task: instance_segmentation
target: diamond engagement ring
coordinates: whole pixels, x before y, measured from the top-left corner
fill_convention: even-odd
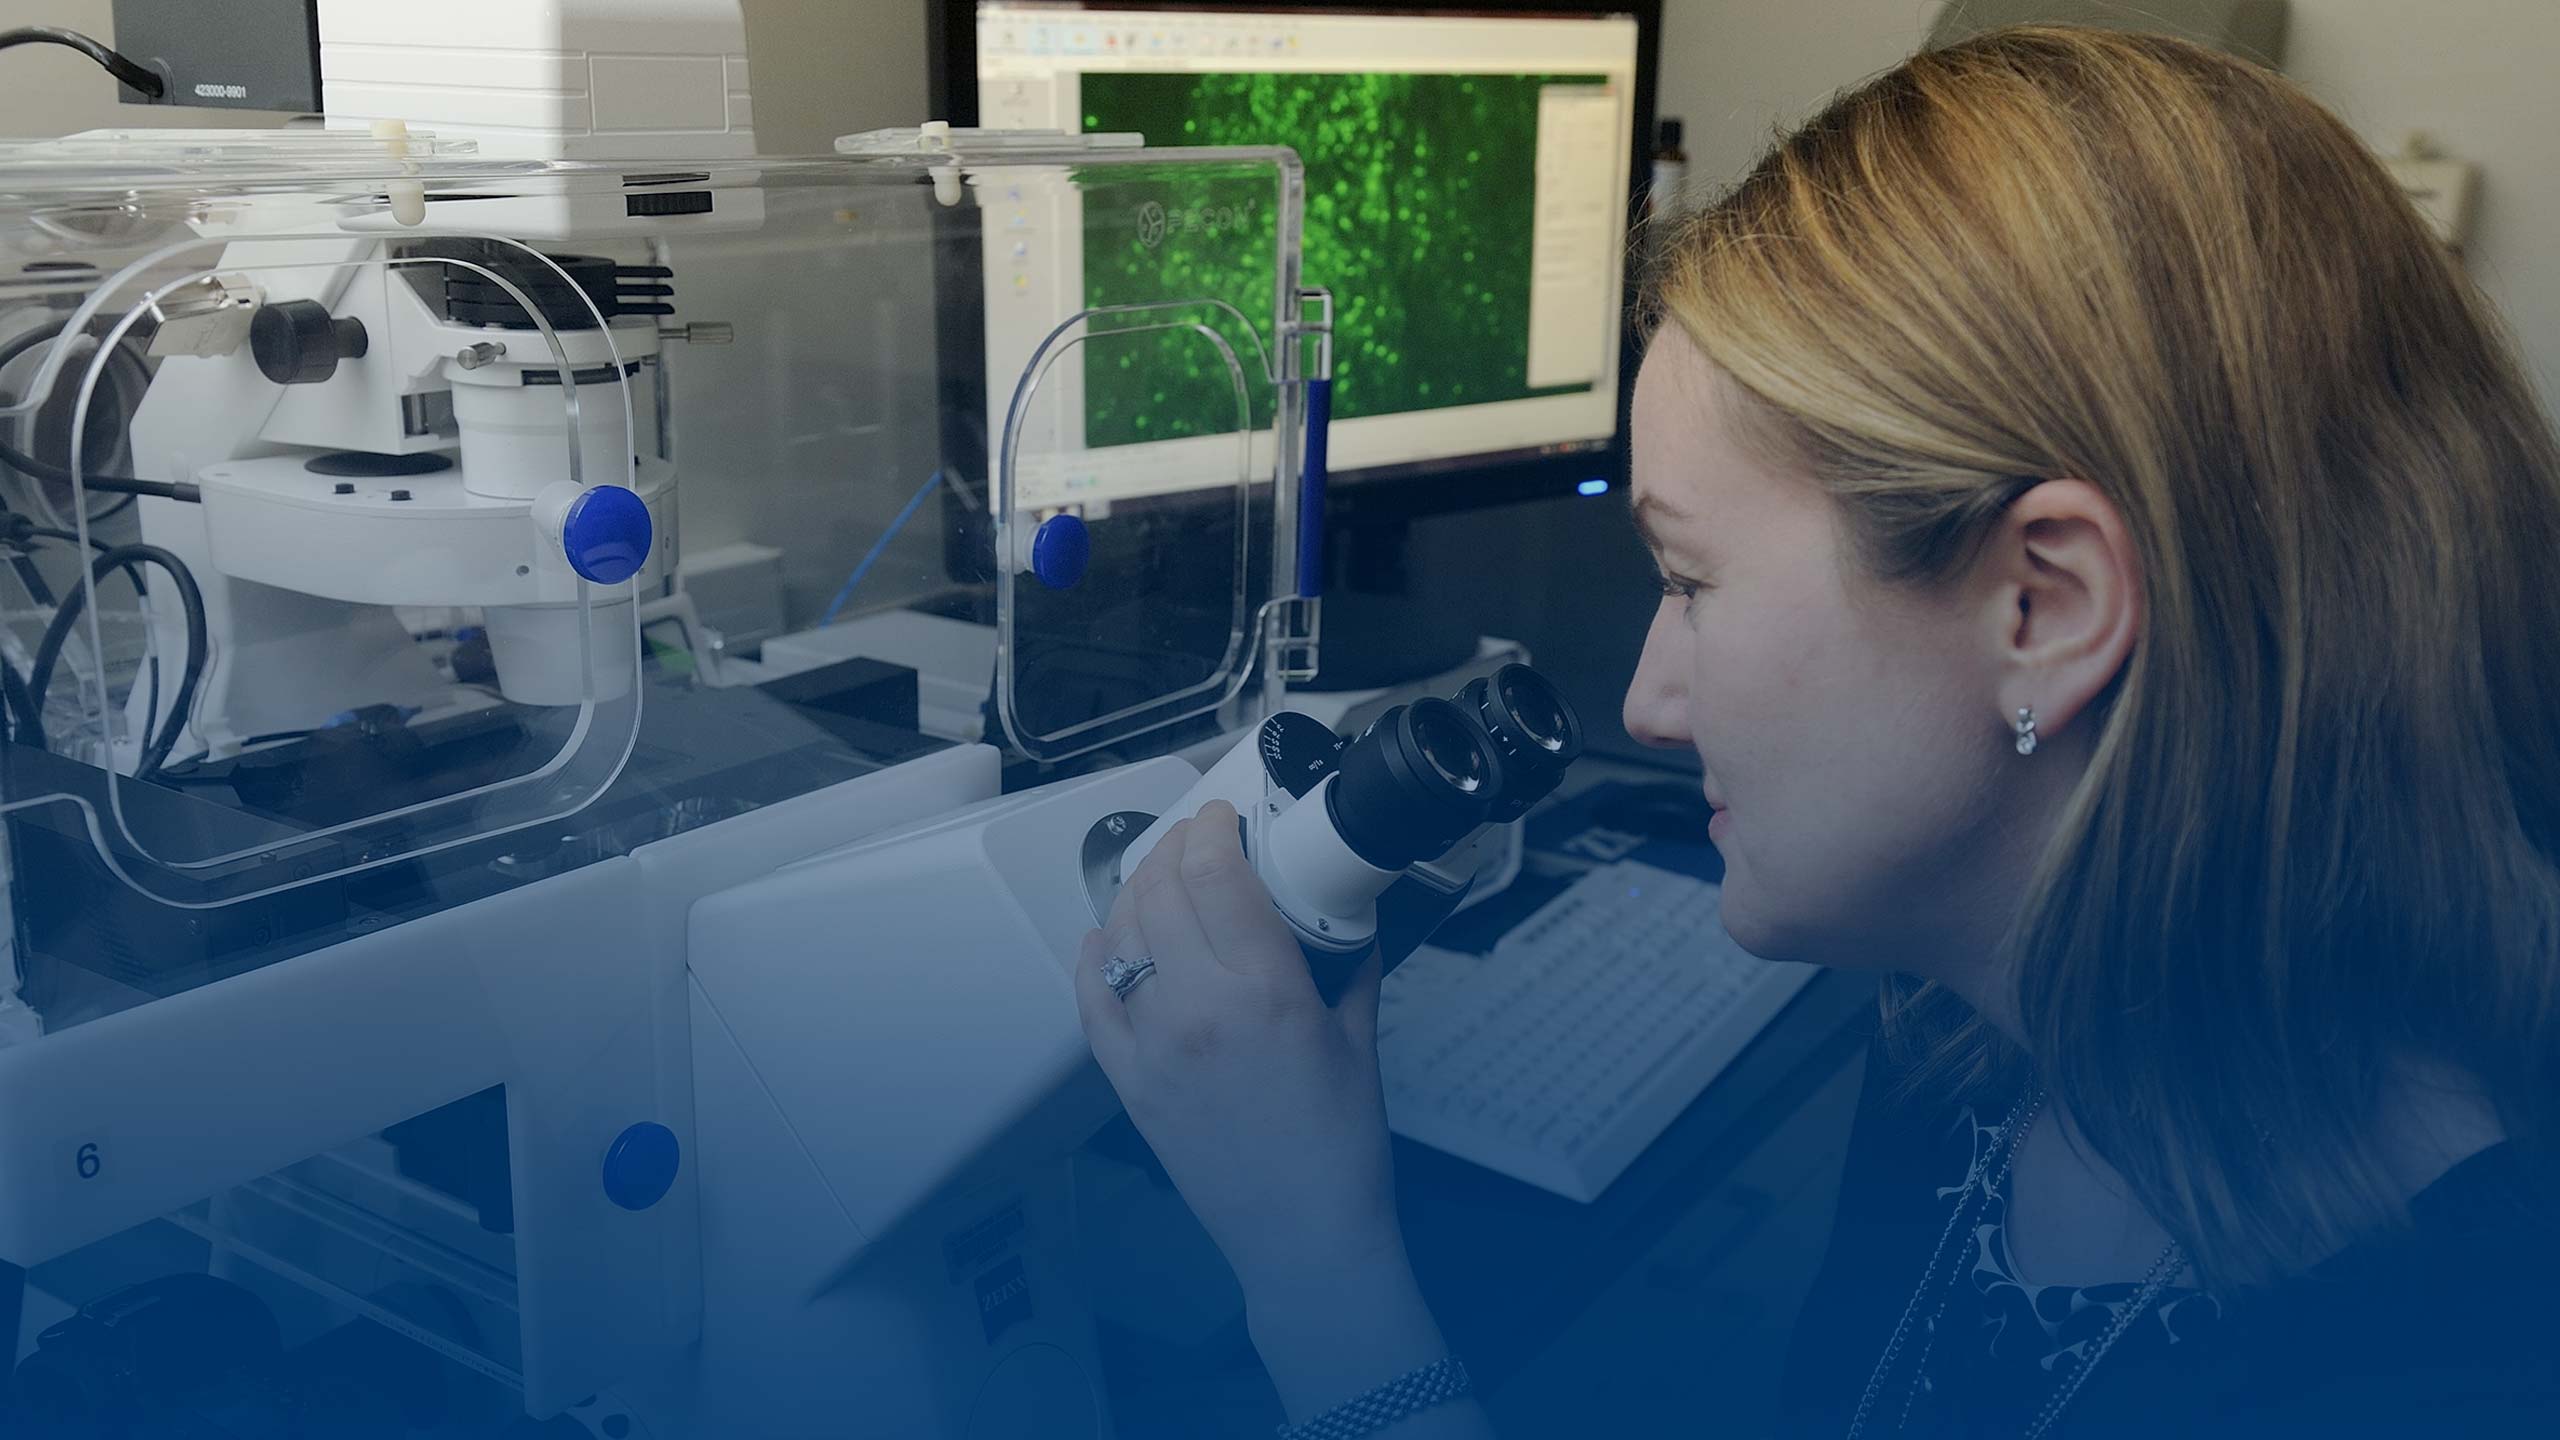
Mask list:
[[[1119,999],[1125,1002],[1130,993],[1155,971],[1155,962],[1150,958],[1131,959],[1114,957],[1101,966],[1101,978]]]

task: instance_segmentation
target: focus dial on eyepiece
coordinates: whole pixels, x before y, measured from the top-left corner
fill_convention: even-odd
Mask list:
[[[1303,799],[1335,771],[1347,742],[1323,722],[1301,712],[1284,711],[1267,718],[1257,732],[1256,741],[1266,779],[1296,799]]]

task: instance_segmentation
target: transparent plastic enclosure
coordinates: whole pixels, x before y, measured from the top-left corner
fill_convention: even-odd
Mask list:
[[[462,145],[289,131],[109,135],[0,146],[0,651],[12,923],[22,960],[57,958],[127,1004],[547,876],[951,744],[985,740],[1039,762],[1129,752],[1239,693],[1291,599],[1300,436],[1297,161],[1285,151],[1149,151],[1127,138],[886,134],[849,139],[830,157],[617,165],[482,161]]]
[[[1263,604],[1273,593],[1274,508],[1291,500],[1287,484],[1259,490],[1254,482],[1292,473],[1300,450],[1300,395],[1283,348],[1298,331],[1292,171],[1276,176],[1270,161],[1166,160],[1087,169],[1064,197],[1083,252],[1085,307],[1046,330],[1018,373],[1005,410],[996,490],[999,524],[1036,563],[1062,530],[1090,551],[1084,584],[1054,585],[1042,564],[1008,567],[998,576],[1004,647],[998,678],[1003,719],[1013,744],[1034,757],[1057,760],[1118,743],[1222,703],[1254,661]],[[1024,183],[1001,171],[988,178],[1012,203]]]

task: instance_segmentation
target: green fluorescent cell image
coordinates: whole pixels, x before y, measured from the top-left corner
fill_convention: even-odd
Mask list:
[[[1533,389],[1526,380],[1539,96],[1548,85],[1605,83],[1604,76],[1093,73],[1081,77],[1084,130],[1142,133],[1151,145],[1289,145],[1306,165],[1303,282],[1332,290],[1336,303],[1334,417],[1343,420],[1587,391],[1587,384]],[[1226,302],[1266,332],[1272,308],[1272,205],[1269,187],[1194,185],[1086,206],[1084,300],[1089,307],[1195,297]],[[1086,347],[1086,442],[1097,447],[1234,430],[1236,409],[1231,371],[1198,332],[1170,329]],[[1270,423],[1267,387],[1254,385],[1254,425]],[[1229,336],[1250,370],[1256,359],[1241,335]]]

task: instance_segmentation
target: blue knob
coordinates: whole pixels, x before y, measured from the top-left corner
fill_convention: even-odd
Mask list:
[[[623,486],[599,485],[582,492],[568,507],[563,524],[563,549],[573,570],[588,581],[606,585],[619,584],[633,577],[646,563],[653,541],[653,524],[645,502],[633,491]]]
[[[1083,578],[1090,560],[1092,547],[1089,529],[1080,518],[1071,514],[1059,514],[1044,522],[1034,534],[1031,552],[1031,567],[1034,575],[1050,589],[1070,589]]]
[[[654,1122],[638,1122],[625,1129],[610,1146],[602,1168],[602,1185],[610,1202],[629,1211],[643,1211],[657,1204],[670,1191],[681,1165],[681,1144],[671,1129]]]

